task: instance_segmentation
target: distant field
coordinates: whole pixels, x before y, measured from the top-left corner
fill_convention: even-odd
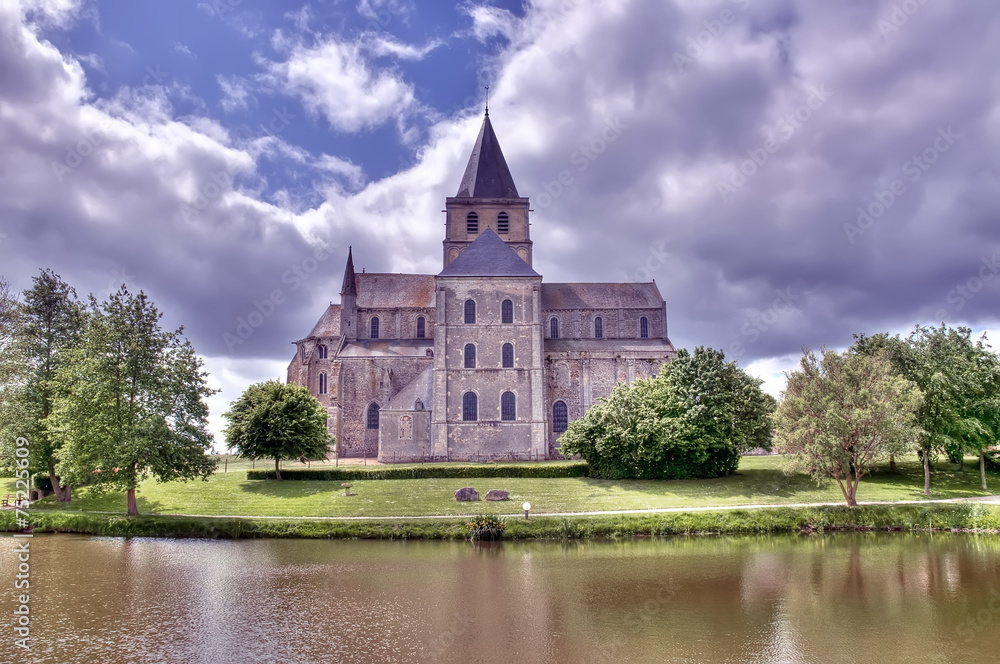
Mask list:
[[[486,511],[516,514],[525,500],[531,502],[534,513],[689,507],[826,502],[843,501],[842,494],[832,480],[819,487],[805,475],[784,475],[780,456],[745,457],[736,476],[712,480],[662,481],[614,481],[585,478],[545,479],[482,479],[360,480],[353,483],[354,496],[345,497],[338,482],[306,481],[247,481],[244,470],[251,465],[243,460],[230,461],[228,472],[219,472],[207,481],[159,483],[150,480],[139,489],[138,504],[141,513],[253,516],[348,516],[463,515]],[[858,501],[921,500],[923,483],[922,469],[915,457],[900,461],[896,475],[890,475],[885,468],[861,482]],[[939,463],[932,479],[933,499],[971,497],[1000,493],[1000,476],[990,474],[991,492],[981,491],[975,459],[969,458],[964,472],[945,462]],[[125,512],[125,498],[122,492],[93,497],[84,489],[75,491],[72,504],[59,504],[51,496],[33,505],[31,509],[42,509]],[[510,503],[456,503],[452,493],[464,485],[474,486],[482,495],[494,488],[510,491]],[[13,491],[13,479],[0,482],[3,492]]]

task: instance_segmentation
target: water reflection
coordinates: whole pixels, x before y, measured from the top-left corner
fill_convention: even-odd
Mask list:
[[[832,536],[733,538],[682,538],[656,541],[535,543],[260,541],[189,541],[40,536],[32,540],[33,649],[30,661],[89,662],[994,662],[1000,646],[1000,538],[963,535],[847,534]],[[13,539],[0,538],[0,602],[9,607],[13,600]],[[13,659],[12,638],[0,642],[1,661]]]

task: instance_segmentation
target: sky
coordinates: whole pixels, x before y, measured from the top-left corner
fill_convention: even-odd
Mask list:
[[[856,333],[906,332],[918,324],[968,325],[978,332],[1000,329],[1000,7],[995,0],[698,0],[553,0],[444,3],[409,0],[3,0],[0,4],[0,274],[23,291],[41,268],[52,268],[81,293],[104,297],[122,283],[151,295],[170,330],[181,325],[210,372],[212,428],[219,433],[225,408],[252,382],[284,376],[294,346],[338,295],[349,244],[359,271],[438,273],[440,269],[444,198],[455,194],[481,123],[488,85],[491,118],[520,194],[531,198],[535,269],[548,281],[655,281],[667,304],[670,338],[677,347],[719,347],[778,393],[804,347],[846,348]],[[238,326],[257,310],[264,320],[243,339]]]

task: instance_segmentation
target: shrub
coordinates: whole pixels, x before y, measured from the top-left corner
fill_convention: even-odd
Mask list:
[[[472,520],[465,524],[468,529],[470,534],[470,539],[474,541],[499,541],[503,539],[503,535],[506,528],[505,518],[487,514],[474,516]]]
[[[359,469],[339,468],[291,470],[282,470],[282,480],[342,481],[363,480],[429,479],[492,478],[559,478],[584,477],[588,475],[587,463],[580,462],[557,464],[547,464],[541,463],[509,465],[489,464],[458,464],[443,466],[437,465],[409,467],[379,467]],[[248,480],[260,480],[275,479],[274,470],[251,470],[246,472]]]

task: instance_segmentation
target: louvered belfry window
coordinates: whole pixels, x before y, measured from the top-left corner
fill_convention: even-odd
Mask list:
[[[498,234],[509,234],[509,215],[505,212],[499,212],[497,219],[497,230]]]
[[[467,216],[467,234],[477,234],[479,231],[479,225],[478,214],[475,212],[469,212]]]

